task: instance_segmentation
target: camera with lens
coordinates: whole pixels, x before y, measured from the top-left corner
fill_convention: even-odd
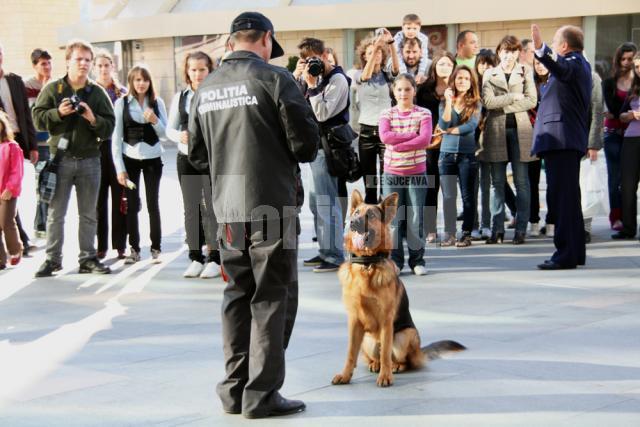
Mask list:
[[[76,112],[80,115],[82,115],[86,110],[85,106],[80,105],[81,99],[75,94],[68,98],[68,99],[75,112]]]
[[[316,57],[312,57],[307,59],[305,61],[308,66],[308,72],[311,76],[316,77],[317,77],[323,74],[324,70],[324,64],[320,58]]]

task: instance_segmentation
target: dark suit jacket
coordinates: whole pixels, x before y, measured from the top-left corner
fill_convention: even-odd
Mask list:
[[[571,52],[563,56],[554,54],[549,47],[545,46],[543,57],[535,57],[549,69],[550,73],[548,84],[540,101],[534,130],[532,152],[534,156],[545,152],[559,150],[574,150],[584,154],[587,150],[589,130],[590,106],[592,86],[591,67],[584,57],[580,52]]]
[[[28,102],[25,86],[21,77],[12,73],[6,74],[5,75],[10,91],[13,105],[16,115],[17,122],[19,127],[22,141],[18,141],[23,151],[25,158],[29,160],[29,151],[38,150],[36,138],[36,134]]]

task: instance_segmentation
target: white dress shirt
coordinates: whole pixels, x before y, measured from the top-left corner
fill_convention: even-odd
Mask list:
[[[123,111],[124,105],[124,97],[118,99],[115,104],[114,110],[116,119],[115,129],[112,137],[112,156],[117,174],[127,172],[123,160],[123,155],[132,159],[143,160],[156,158],[161,156],[163,151],[161,141],[152,146],[144,142],[139,142],[133,145],[129,144],[123,141],[124,123]],[[143,111],[149,108],[148,97],[145,97],[144,102],[142,107],[132,95],[128,95],[129,111],[131,119],[139,123],[147,123],[143,115]],[[156,97],[159,115],[157,123],[152,126],[160,140],[164,139],[167,120],[165,104],[161,98]]]
[[[175,94],[170,105],[169,116],[166,131],[166,135],[168,139],[176,143],[179,152],[185,155],[188,155],[188,144],[181,143],[181,138],[182,132],[179,128],[180,124],[180,120],[179,103],[181,95],[184,91],[184,90]],[[186,89],[187,95],[185,101],[185,108],[188,114],[190,112],[190,108],[194,93],[191,87]]]

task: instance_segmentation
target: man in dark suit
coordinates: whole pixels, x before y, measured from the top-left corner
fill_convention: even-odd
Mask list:
[[[12,73],[7,73],[2,69],[3,59],[3,49],[0,44],[0,109],[7,113],[16,140],[22,149],[24,154],[25,159],[30,160],[33,165],[38,162],[38,152],[36,138],[36,134],[28,102],[25,86],[21,77]],[[24,249],[23,255],[28,255],[29,247],[29,239],[22,225],[18,214],[16,219]]]
[[[543,270],[572,269],[585,264],[586,253],[584,223],[581,207],[579,180],[580,161],[587,150],[589,127],[589,110],[591,94],[591,67],[582,54],[584,46],[584,36],[579,28],[572,26],[563,26],[556,33],[552,42],[552,49],[543,43],[538,26],[534,24],[532,28],[532,38],[537,59],[550,70],[548,86],[541,99],[534,131],[532,153],[544,159],[547,179],[547,191],[548,209],[556,215],[554,242],[556,251],[551,258],[537,267]]]

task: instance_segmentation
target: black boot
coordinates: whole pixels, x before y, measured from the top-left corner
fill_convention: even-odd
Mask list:
[[[492,234],[490,238],[485,241],[486,244],[494,244],[498,243],[502,244],[504,239],[504,232],[492,232]]]

